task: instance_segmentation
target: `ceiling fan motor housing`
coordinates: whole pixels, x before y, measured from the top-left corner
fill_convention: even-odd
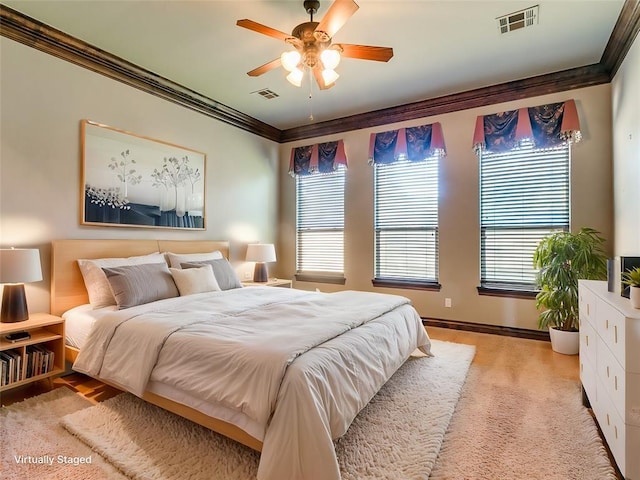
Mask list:
[[[298,39],[303,43],[291,42],[301,54],[303,64],[311,68],[318,64],[320,53],[328,47],[332,41],[329,39],[325,41],[321,38],[318,38],[317,32],[314,32],[319,22],[305,22],[295,27],[292,33],[292,37]]]
[[[321,3],[317,0],[305,0],[303,3],[306,12],[311,15],[315,14],[319,8],[320,4]]]

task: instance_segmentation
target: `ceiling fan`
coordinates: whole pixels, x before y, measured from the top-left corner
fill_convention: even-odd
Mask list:
[[[312,72],[321,90],[332,87],[339,76],[335,71],[342,57],[387,62],[393,55],[393,49],[388,47],[348,44],[332,44],[332,37],[360,7],[352,0],[335,0],[329,8],[323,19],[319,23],[312,20],[321,2],[305,0],[303,5],[311,20],[297,25],[290,35],[286,33],[247,19],[238,20],[236,25],[283,41],[295,48],[292,50],[286,51],[278,58],[248,72],[248,76],[258,76],[281,66],[288,71],[287,80],[295,86],[301,86],[305,68]]]

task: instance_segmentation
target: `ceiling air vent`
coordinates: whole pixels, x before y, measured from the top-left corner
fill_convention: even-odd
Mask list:
[[[250,93],[256,93],[262,96],[266,99],[271,99],[279,97],[279,95],[273,91],[267,88],[263,88],[265,89],[258,90]]]
[[[501,34],[504,34],[514,30],[532,26],[538,24],[538,17],[539,5],[531,7],[497,18],[499,29]]]

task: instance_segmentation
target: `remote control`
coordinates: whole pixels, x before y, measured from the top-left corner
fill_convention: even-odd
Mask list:
[[[10,334],[6,335],[5,338],[8,341],[13,343],[18,341],[21,340],[28,339],[30,338],[30,334],[28,332],[24,331],[22,332],[17,332]]]

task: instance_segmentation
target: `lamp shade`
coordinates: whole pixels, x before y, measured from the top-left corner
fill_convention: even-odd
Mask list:
[[[294,70],[300,62],[301,58],[300,53],[294,50],[292,51],[287,51],[282,53],[281,58],[281,62],[283,66],[286,70],[290,72]]]
[[[0,284],[4,284],[0,312],[0,322],[5,323],[20,322],[29,319],[24,283],[33,282],[42,280],[42,274],[39,251],[35,249],[0,249]]]
[[[339,74],[338,74],[333,70],[326,69],[322,71],[322,75],[324,82],[325,86],[327,86],[327,87],[332,84],[339,78]]]
[[[272,262],[276,261],[276,256],[275,249],[273,244],[249,244],[247,248],[246,261],[259,262]]]
[[[303,75],[303,71],[297,68],[296,68],[290,72],[286,77],[286,78],[289,82],[295,86],[300,87],[302,82]]]
[[[337,50],[331,49],[326,49],[321,54],[321,59],[325,69],[328,70],[333,70],[337,67],[340,62],[341,58],[340,54]]]
[[[39,251],[38,249],[0,249],[0,284],[9,284],[34,282],[42,280],[42,274]]]

